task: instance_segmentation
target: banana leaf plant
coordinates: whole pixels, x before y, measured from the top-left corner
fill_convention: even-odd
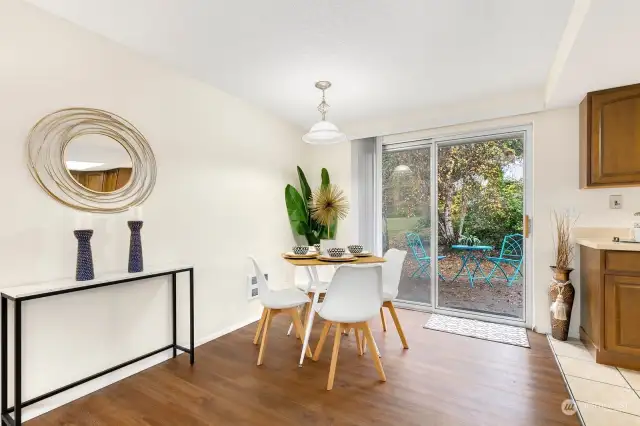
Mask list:
[[[300,187],[300,192],[292,185],[285,186],[285,199],[289,220],[294,234],[304,237],[308,245],[318,244],[321,239],[327,239],[327,227],[320,224],[312,218],[309,209],[309,204],[313,195],[305,175],[301,168],[298,165],[297,170]],[[321,185],[326,186],[330,184],[330,180],[329,175],[326,169],[322,167],[321,174]],[[336,224],[331,224],[331,234],[335,239],[336,229]]]

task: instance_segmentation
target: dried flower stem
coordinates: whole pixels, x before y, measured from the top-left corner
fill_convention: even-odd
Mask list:
[[[552,219],[555,225],[554,251],[555,253],[555,268],[565,270],[569,269],[575,255],[575,249],[573,245],[570,241],[571,232],[577,219],[571,219],[568,213],[559,213],[554,210],[552,215]]]

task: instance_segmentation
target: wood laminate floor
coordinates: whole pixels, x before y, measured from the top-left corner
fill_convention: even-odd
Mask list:
[[[275,317],[270,333],[264,366],[255,366],[259,348],[251,343],[257,324],[250,325],[197,348],[195,365],[190,367],[187,354],[168,361],[27,422],[28,426],[75,425],[99,426],[188,425],[472,425],[500,426],[505,425],[579,425],[577,417],[563,415],[560,403],[569,397],[545,336],[529,333],[531,349],[523,348],[423,329],[429,314],[398,310],[411,349],[403,350],[391,319],[387,318],[388,332],[382,333],[379,318],[373,322],[373,332],[382,353],[387,382],[379,383],[371,357],[358,357],[354,337],[343,337],[334,389],[329,392],[325,390],[333,339],[333,330],[319,362],[307,361],[303,369],[296,366],[301,347],[293,337],[286,337],[287,319],[284,315]],[[323,324],[316,320],[311,341],[314,347]]]

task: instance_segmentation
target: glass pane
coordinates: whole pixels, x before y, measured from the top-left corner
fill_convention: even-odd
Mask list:
[[[383,224],[383,249],[396,248],[408,251],[403,268],[397,299],[405,301],[431,304],[430,253],[430,178],[431,156],[430,147],[411,150],[383,152],[382,161],[382,177],[383,197],[382,202]]]
[[[495,314],[523,319],[524,275],[524,245],[522,233],[524,180],[524,142],[522,138],[514,138],[442,147],[438,147],[438,266],[439,270],[438,293],[438,307],[454,308],[477,312]]]

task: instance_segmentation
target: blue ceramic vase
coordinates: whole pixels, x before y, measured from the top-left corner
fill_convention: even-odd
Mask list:
[[[141,238],[141,233],[140,231],[143,225],[143,221],[128,221],[128,226],[131,230],[129,254],[128,273],[143,272],[143,258]]]
[[[78,241],[76,272],[76,281],[83,281],[95,279],[94,274],[91,246],[90,241],[93,234],[93,230],[75,230],[74,234]]]

